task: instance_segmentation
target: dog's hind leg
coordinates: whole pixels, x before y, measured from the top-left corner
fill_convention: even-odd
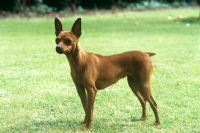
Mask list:
[[[130,76],[127,76],[127,79],[129,86],[135,95],[136,95],[140,102],[142,107],[142,115],[140,119],[141,120],[143,121],[144,120],[147,118],[146,111],[146,100],[142,95],[139,90],[136,80],[136,79]]]
[[[146,77],[148,78],[144,78],[143,76],[142,80],[140,79],[136,79],[138,80],[137,85],[138,83],[139,90],[141,94],[144,98],[145,99],[148,101],[154,113],[156,121],[155,121],[154,125],[158,125],[160,124],[160,120],[158,115],[157,106],[157,105],[154,99],[153,98],[151,91],[150,84],[150,78]]]

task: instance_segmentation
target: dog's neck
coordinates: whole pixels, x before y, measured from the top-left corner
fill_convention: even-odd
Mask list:
[[[82,65],[80,64],[84,64],[85,59],[82,58],[86,58],[86,53],[87,53],[80,45],[78,41],[76,45],[76,46],[74,50],[75,51],[73,51],[69,53],[67,53],[65,54],[69,62],[71,68],[77,68],[75,67]]]

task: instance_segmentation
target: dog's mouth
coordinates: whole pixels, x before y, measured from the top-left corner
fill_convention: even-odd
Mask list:
[[[56,47],[56,51],[58,54],[62,54],[63,53],[62,46],[57,45]]]

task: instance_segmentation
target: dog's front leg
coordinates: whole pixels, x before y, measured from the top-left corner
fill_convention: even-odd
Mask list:
[[[88,101],[88,106],[86,116],[86,125],[84,129],[82,130],[89,130],[91,127],[91,122],[93,119],[93,115],[94,103],[97,91],[96,87],[94,86],[92,87],[85,88],[87,89]]]
[[[87,108],[88,108],[87,103],[88,103],[87,100],[88,102],[86,92],[84,86],[80,85],[76,85],[76,88],[79,96],[81,100],[82,104],[83,107],[85,112],[85,116],[84,120],[81,121],[81,124],[86,124],[86,120]]]

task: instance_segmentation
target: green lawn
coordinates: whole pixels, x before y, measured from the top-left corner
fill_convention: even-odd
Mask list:
[[[108,132],[147,133],[155,132],[160,133],[196,133],[200,132],[200,36],[200,21],[196,20],[198,13],[198,8],[194,9],[185,9],[156,11],[136,12],[126,12],[114,14],[97,14],[89,15],[68,17],[60,19],[65,29],[69,30],[77,17],[82,17],[82,34],[80,41],[83,48],[92,52],[107,55],[137,49],[137,50],[154,52],[158,55],[152,57],[155,67],[152,79],[152,87],[153,95],[158,104],[158,108],[161,121],[161,125],[156,127],[151,126],[155,119],[148,103],[147,108],[148,117],[146,121],[136,121],[141,115],[141,107],[139,102],[129,88],[125,79],[120,80],[118,83],[98,92],[95,104],[93,127],[89,132],[110,133]],[[82,106],[73,83],[70,76],[69,65],[65,56],[56,53],[54,39],[55,39],[54,20],[49,18],[35,19],[9,19],[0,19],[0,132],[7,133],[50,132],[48,133],[80,132],[83,126],[80,123],[84,116]],[[184,16],[181,21],[173,21],[180,15]]]

